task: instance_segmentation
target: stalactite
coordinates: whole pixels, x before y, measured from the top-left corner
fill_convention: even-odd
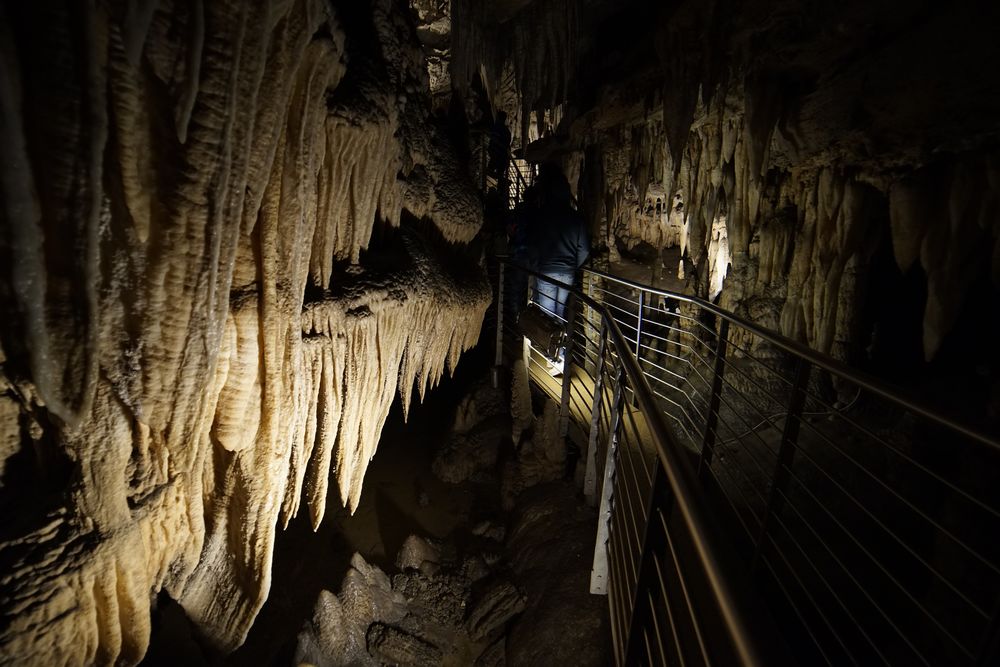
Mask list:
[[[536,0],[500,24],[492,4],[483,0],[455,0],[452,4],[452,80],[458,89],[466,91],[470,83],[482,74],[491,91],[499,89],[503,82],[502,77],[509,67],[513,75],[513,81],[520,107],[516,115],[521,129],[515,133],[525,145],[530,135],[531,115],[536,112],[541,115],[567,100],[579,60],[580,0]]]
[[[29,42],[13,31],[12,8],[5,8],[0,37],[12,48],[5,48],[0,66],[0,120],[8,155],[2,167],[3,221],[10,250],[5,252],[4,262],[10,269],[10,278],[4,289],[8,303],[19,316],[19,342],[10,346],[10,350],[22,351],[50,412],[69,425],[76,425],[88,412],[97,380],[99,345],[93,319],[97,304],[98,241],[101,206],[102,157],[109,129],[105,102],[108,20],[99,9],[88,6],[52,19],[43,38]],[[78,65],[76,77],[59,77],[57,62],[42,66],[32,79],[19,78],[17,71],[47,60],[48,48],[64,53]],[[25,118],[22,106],[45,92],[38,89],[51,85],[50,95],[59,95],[71,102],[45,107]],[[38,161],[62,166],[56,178],[37,178],[30,167]],[[63,248],[46,247],[46,238],[54,233],[73,239]],[[42,8],[21,8],[16,11],[38,21],[45,17]],[[73,118],[69,124],[59,114]]]
[[[490,300],[487,284],[461,285],[434,270],[434,264],[412,239],[407,244],[417,270],[364,286],[364,290],[308,304],[303,315],[303,331],[316,373],[311,383],[320,414],[340,417],[316,435],[311,456],[317,463],[314,486],[308,490],[310,509],[314,527],[321,521],[326,504],[326,482],[331,461],[343,505],[354,511],[360,498],[364,473],[378,443],[378,437],[397,389],[406,408],[409,404],[411,391],[416,385],[421,396],[440,381],[446,367],[453,368],[460,354],[478,340],[481,321]],[[298,491],[293,489],[286,501],[286,521],[295,513]],[[300,433],[292,436],[292,443],[310,443],[309,430],[300,428]],[[310,458],[305,452],[295,458],[305,466]],[[365,386],[365,392],[350,389]],[[293,469],[296,479],[303,476]]]
[[[539,0],[528,5],[510,22],[509,31],[512,36],[507,57],[512,62],[521,104],[522,136],[528,137],[528,119],[530,112],[554,108],[568,98],[570,82],[575,72],[578,58],[579,0]]]
[[[731,261],[752,285],[763,287],[786,282],[781,331],[826,352],[832,351],[844,321],[840,309],[851,300],[855,284],[841,284],[846,265],[859,252],[872,214],[872,189],[830,169],[793,171],[767,169],[767,148],[776,122],[774,110],[755,112],[767,119],[749,124],[733,100],[740,96],[715,95],[712,106],[701,110],[691,129],[674,178],[653,181],[656,193],[663,192],[664,183],[673,183],[684,206],[682,215],[673,210],[665,220],[647,200],[639,204],[636,197],[645,173],[661,173],[642,164],[642,159],[655,166],[658,154],[651,147],[662,146],[662,160],[668,160],[667,142],[656,118],[644,122],[645,129],[630,129],[628,141],[611,134],[603,158],[606,219],[616,238],[630,248],[642,240],[658,248],[677,246],[702,272],[697,285],[711,298],[719,292]],[[790,228],[778,211],[790,206],[798,211],[798,221]],[[757,106],[774,105],[765,100]],[[794,256],[789,255],[794,238]],[[750,273],[744,269],[752,261]]]
[[[492,83],[497,81],[501,68],[498,63],[501,57],[497,31],[491,29],[490,24],[493,18],[489,2],[482,0],[452,0],[451,9],[451,59],[450,68],[453,85],[460,90],[467,91],[472,82],[480,77],[481,72],[485,73],[487,82]]]
[[[796,98],[803,84],[793,67],[776,73],[762,40],[751,40],[734,50],[729,75],[716,76],[704,69],[685,67],[683,33],[698,34],[705,43],[725,43],[734,23],[753,25],[753,18],[734,11],[730,17],[711,13],[708,2],[701,7],[704,30],[691,30],[698,20],[689,8],[671,16],[670,28],[662,33],[660,55],[669,87],[664,99],[664,122],[682,127],[691,98],[670,97],[671,85],[689,95],[701,87],[703,105],[698,107],[686,143],[705,141],[703,127],[722,123],[723,188],[727,201],[729,242],[735,264],[755,263],[756,283],[773,287],[786,281],[781,330],[823,351],[839,354],[835,339],[858,334],[838,330],[849,325],[844,313],[855,308],[856,272],[865,270],[881,220],[888,217],[897,264],[905,272],[919,262],[927,276],[928,295],[923,326],[925,359],[932,359],[964,305],[964,296],[982,268],[981,244],[996,243],[996,187],[990,185],[992,151],[967,156],[964,142],[935,138],[948,148],[916,158],[911,149],[881,147],[882,155],[871,155],[867,135],[848,129],[855,119],[850,115],[853,79],[871,77],[871,65],[857,65],[853,75],[823,75],[808,103]],[[681,159],[689,162],[696,193],[684,195],[694,208],[712,202],[697,195],[698,186],[710,178],[714,189],[712,150],[694,155],[691,150]],[[797,209],[798,221],[790,225],[782,210]],[[745,254],[754,239],[758,247],[752,259]],[[702,229],[694,224],[692,244],[697,244]],[[770,19],[779,25],[786,18],[779,13]],[[934,39],[942,34],[927,27]],[[722,80],[722,92],[713,92]],[[876,67],[889,67],[879,59]],[[708,92],[716,102],[704,99]]]
[[[996,222],[1000,189],[991,167],[996,158],[992,154],[982,158],[968,158],[934,164],[896,181],[889,187],[889,204],[893,247],[897,263],[904,273],[918,261],[927,274],[928,298],[924,315],[924,355],[929,360],[933,357],[964,305],[963,297],[982,268],[982,262],[992,261],[991,271],[994,276],[1000,274],[998,251],[994,250],[992,260],[985,258],[980,251],[982,244],[1000,244],[1000,225]]]
[[[405,210],[424,220],[442,245],[469,242],[482,224],[475,192],[430,117],[426,73],[411,25],[399,19],[402,3],[378,0],[368,9],[339,13],[326,1],[192,3],[164,1],[53,12],[5,5],[0,36],[7,36],[0,73],[0,130],[10,154],[2,169],[0,301],[9,317],[0,327],[2,384],[18,389],[0,402],[20,414],[3,450],[2,507],[23,497],[38,498],[0,533],[0,553],[7,566],[0,588],[0,652],[22,662],[68,664],[137,663],[150,635],[150,594],[163,590],[180,603],[205,638],[223,652],[240,644],[269,590],[272,552],[278,523],[295,515],[304,496],[316,523],[322,518],[331,470],[341,501],[353,509],[393,396],[419,385],[422,396],[476,339],[489,296],[480,267],[472,266],[459,279],[438,268],[434,253],[412,240],[400,271],[376,282],[362,258],[377,225],[398,226]],[[373,50],[354,44],[340,22],[348,15],[377,37]],[[306,293],[325,295],[306,304]]]

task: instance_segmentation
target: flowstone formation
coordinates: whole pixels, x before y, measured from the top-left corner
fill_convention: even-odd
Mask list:
[[[314,524],[321,521],[329,493],[353,509],[395,391],[407,402],[416,383],[423,395],[476,339],[490,298],[483,271],[452,245],[469,243],[481,227],[479,200],[430,115],[426,68],[406,3],[305,0],[54,4],[7,3],[0,19],[0,133],[4,146],[0,240],[0,424],[0,505],[5,519],[0,538],[0,655],[15,664],[136,663],[149,643],[151,597],[164,590],[181,604],[206,640],[223,652],[239,645],[268,593],[274,532],[307,502]],[[406,218],[416,230],[390,231]]]

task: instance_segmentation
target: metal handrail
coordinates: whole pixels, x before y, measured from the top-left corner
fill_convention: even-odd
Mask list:
[[[504,267],[512,268],[566,290],[582,303],[599,313],[603,330],[618,353],[615,357],[632,391],[637,408],[643,415],[649,428],[654,450],[675,507],[679,512],[698,558],[698,562],[709,586],[714,603],[723,620],[735,654],[742,665],[765,665],[761,643],[763,616],[748,611],[751,605],[748,592],[726,545],[707,511],[700,493],[696,475],[686,458],[686,453],[667,426],[645,374],[631,353],[631,343],[627,343],[616,320],[605,305],[577,288],[549,278],[531,269],[514,264],[504,257],[498,257],[500,268],[498,310],[498,339],[497,362],[501,359],[500,345],[503,325]]]
[[[990,436],[958,422],[867,376],[698,298],[648,286],[587,268],[588,290],[607,299],[626,327],[636,332],[635,355],[642,371],[658,381],[671,380],[659,408],[683,430],[692,449],[700,450],[699,476],[719,497],[752,555],[749,562],[760,584],[781,589],[778,602],[809,637],[797,650],[836,665],[838,655],[856,661],[855,650],[886,663],[967,660],[987,665],[1000,654],[1000,545],[976,537],[1000,532],[1000,493],[989,492],[991,471],[1000,471],[1000,444]],[[907,414],[935,428],[914,431],[901,445],[894,427],[877,426],[877,415],[895,422]],[[858,393],[831,406],[812,368],[828,371],[839,394],[851,385]],[[650,296],[658,295],[712,316],[709,320],[672,306],[643,314]],[[917,580],[896,573],[899,557],[920,570]],[[936,586],[954,603],[926,597],[920,585]],[[707,381],[695,367],[702,366],[713,380],[709,395],[693,383]],[[696,419],[676,401],[693,396]],[[867,607],[876,612],[877,622],[857,622]],[[901,642],[902,654],[886,654],[886,643]],[[961,472],[962,460],[976,461],[976,472]],[[936,462],[943,456],[960,466],[953,470]],[[758,345],[780,353],[760,356]],[[724,447],[724,459],[713,460],[717,447]],[[717,441],[717,432],[724,428],[731,436]],[[864,392],[866,397],[859,409],[851,410]],[[687,372],[670,362],[691,367]]]
[[[843,378],[873,394],[890,401],[946,428],[960,433],[982,444],[1000,451],[1000,442],[989,435],[940,413],[918,399],[906,396],[905,390],[898,388],[890,388],[882,381],[829,357],[825,356],[806,346],[742,318],[699,297],[653,287],[615,276],[599,270],[585,267],[582,271],[643,292],[677,300],[695,305],[717,317],[748,331],[787,353],[804,359],[813,365]]]
[[[581,428],[608,445],[609,458],[619,430],[618,408],[623,396],[644,415],[658,413],[659,446],[651,447],[665,479],[672,460],[684,476],[684,458],[698,453],[698,474],[686,481],[717,504],[700,517],[687,517],[675,533],[687,540],[689,520],[705,527],[711,519],[727,519],[746,580],[726,579],[730,584],[752,583],[787,630],[783,635],[803,662],[871,659],[887,663],[989,664],[1000,657],[1000,544],[983,537],[1000,533],[1000,491],[991,492],[991,471],[1000,471],[1000,442],[947,417],[872,378],[695,297],[654,288],[588,268],[579,298],[584,317],[566,316],[569,339],[583,348],[566,350],[582,374],[597,380],[593,393],[578,393],[582,400],[604,401]],[[623,506],[614,510],[608,551],[610,580],[622,579],[609,590],[615,642],[626,641],[625,659],[634,659],[632,637],[639,608],[647,621],[657,603],[640,599],[657,581],[649,579],[647,545],[654,513],[662,524],[665,515],[652,505],[642,508],[652,480],[642,451],[631,446],[640,435],[633,422],[631,440],[623,434],[621,481],[611,485]],[[898,427],[905,415],[915,417],[908,440],[898,440]],[[691,308],[650,308],[656,294]],[[589,452],[585,493],[594,494]],[[610,378],[604,370],[605,355],[621,375]],[[685,640],[668,617],[675,647]],[[659,564],[681,568],[674,552]],[[601,384],[617,388],[610,406]],[[645,642],[664,641],[658,625]],[[834,384],[812,372],[814,368],[831,374]],[[669,500],[679,518],[685,515],[678,502]],[[942,455],[959,466],[939,466]],[[563,408],[570,391],[564,377]],[[658,591],[667,591],[661,570]],[[841,397],[832,406],[829,390]],[[615,474],[612,457],[604,465]]]
[[[639,407],[645,416],[653,434],[653,444],[662,467],[667,476],[675,501],[693,541],[723,615],[731,632],[733,641],[742,662],[747,665],[763,664],[748,627],[747,619],[740,611],[739,599],[731,580],[733,569],[727,572],[723,564],[723,549],[718,538],[708,528],[711,523],[702,503],[694,501],[697,496],[694,472],[684,465],[684,452],[661,419],[659,409],[652,397],[652,389],[634,357],[627,355],[620,355]],[[618,350],[629,349],[616,323],[602,306],[601,317],[611,321],[608,328]]]

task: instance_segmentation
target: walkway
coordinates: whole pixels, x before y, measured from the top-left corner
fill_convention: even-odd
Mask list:
[[[586,445],[589,465],[585,492],[602,506],[591,589],[608,594],[618,664],[771,664],[789,659],[805,664],[993,664],[997,649],[1000,584],[1000,443],[956,423],[831,360],[692,297],[588,272],[570,320],[565,376],[552,378],[540,353],[531,352],[531,379],[563,408],[567,432]],[[508,321],[501,329],[509,360],[520,353],[520,337]]]

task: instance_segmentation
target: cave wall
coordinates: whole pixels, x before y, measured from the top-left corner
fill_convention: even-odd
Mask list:
[[[689,251],[695,263],[707,245],[713,221],[725,214],[733,277],[722,303],[748,314],[748,303],[767,298],[778,317],[766,324],[823,352],[854,361],[857,341],[870,333],[857,328],[871,256],[888,235],[900,270],[905,273],[918,262],[926,275],[928,293],[922,327],[924,359],[932,359],[954,323],[972,281],[997,281],[1000,258],[1000,196],[995,177],[1000,89],[995,78],[981,75],[977,63],[996,62],[999,50],[982,29],[996,13],[970,3],[945,6],[929,3],[819,3],[810,10],[786,4],[720,3],[697,7],[685,3],[656,38],[658,60],[667,72],[662,100],[667,170],[661,181],[680,190],[689,212]],[[694,59],[708,47],[733,54],[732,60]]]
[[[268,593],[275,530],[307,505],[314,525],[321,521],[329,493],[351,510],[357,506],[365,471],[396,392],[408,403],[415,384],[423,395],[476,339],[491,295],[476,258],[459,257],[442,266],[437,250],[471,242],[481,226],[481,205],[439,127],[431,120],[426,64],[405,2],[156,0],[140,2],[4,4],[0,22],[0,133],[6,151],[0,171],[0,475],[0,650],[5,662],[25,664],[136,663],[149,644],[151,599],[163,590],[180,603],[206,640],[221,652],[239,646]],[[402,218],[426,221],[421,229],[397,231],[392,269],[366,267],[373,229],[399,227]]]
[[[1000,287],[1000,197],[997,164],[1000,127],[1000,82],[990,68],[1000,60],[1000,47],[990,32],[1000,18],[995,3],[869,2],[722,0],[676,2],[579,0],[561,18],[545,19],[566,0],[538,0],[501,23],[482,0],[456,0],[454,13],[478,19],[482,24],[464,34],[495,34],[490,51],[455,38],[453,76],[472,76],[481,60],[492,62],[483,70],[497,77],[507,68],[522,74],[512,94],[525,109],[562,109],[562,121],[551,136],[526,147],[530,160],[585,161],[580,177],[582,206],[597,238],[613,250],[645,242],[660,248],[678,244],[690,262],[691,291],[711,297],[720,248],[718,226],[724,224],[730,265],[721,298],[723,305],[824,352],[850,361],[869,334],[859,322],[873,253],[890,242],[900,272],[923,271],[927,294],[920,332],[924,359],[932,360],[968,303],[965,297],[976,283]],[[677,196],[683,201],[683,220],[673,222],[654,203]],[[532,75],[539,62],[556,63],[547,76]]]

